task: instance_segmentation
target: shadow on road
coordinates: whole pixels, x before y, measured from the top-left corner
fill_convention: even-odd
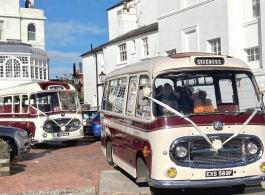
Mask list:
[[[235,194],[230,186],[226,187],[204,188],[194,188],[174,189],[163,189],[155,190],[154,192],[153,188],[149,188],[152,193],[152,195],[233,195]],[[247,185],[247,186],[244,193],[242,194],[249,194],[249,195],[253,194],[258,195],[265,194],[265,189],[263,189],[260,183],[259,183],[251,185]],[[118,171],[119,171],[128,178],[139,187],[148,187],[148,183],[138,184],[136,184],[135,179],[123,170],[117,166],[117,167],[114,168]]]

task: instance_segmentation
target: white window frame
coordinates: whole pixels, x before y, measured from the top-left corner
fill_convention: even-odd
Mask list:
[[[32,23],[29,23],[27,27],[28,38],[28,42],[35,42],[36,40],[36,25]],[[34,31],[30,31],[29,29],[30,25],[34,26],[35,30],[34,28]],[[30,39],[30,35],[34,35],[34,40],[32,39]]]
[[[244,26],[246,27],[253,24],[257,24],[258,23],[258,19],[260,16],[261,12],[260,7],[261,9],[260,4],[260,0],[258,2],[259,6],[259,16],[254,16],[253,7],[256,3],[255,2],[257,2],[257,0],[254,1],[254,0],[244,0]],[[254,4],[253,5],[253,1],[254,3]]]
[[[219,36],[218,38],[212,39],[207,41],[208,45],[208,50],[211,54],[212,53],[216,54],[221,55],[222,51],[221,43],[221,39]],[[219,48],[220,46],[220,50]]]
[[[4,21],[1,21],[0,19],[0,40],[4,40]]]
[[[119,58],[119,62],[122,63],[127,62],[127,57],[128,59],[127,52],[127,48],[126,43],[124,43],[119,45],[118,44]]]
[[[246,61],[250,63],[257,62],[259,62],[260,54],[260,52],[259,47],[251,47],[253,48],[249,48],[245,49],[246,55]],[[252,57],[253,59],[253,60],[251,59]]]
[[[252,14],[253,18],[257,18],[260,17],[260,0],[252,0]],[[255,10],[254,12],[254,8],[256,8]],[[254,16],[255,13],[257,14],[255,15]],[[257,13],[255,12],[259,12]]]
[[[149,50],[148,37],[144,37],[143,39],[142,37],[142,58],[148,58],[149,56]]]

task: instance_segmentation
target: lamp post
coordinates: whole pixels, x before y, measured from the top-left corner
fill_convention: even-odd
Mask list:
[[[106,75],[102,70],[101,72],[98,76],[101,83],[102,84],[98,84],[101,85],[102,85],[103,82],[105,81]]]

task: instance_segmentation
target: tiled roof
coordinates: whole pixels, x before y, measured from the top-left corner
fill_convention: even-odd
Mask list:
[[[152,24],[130,31],[125,34],[118,37],[106,43],[95,48],[94,49],[87,52],[81,55],[80,57],[84,56],[91,53],[101,51],[103,46],[109,45],[115,43],[125,40],[129,38],[134,37],[145,34],[146,33],[158,30],[158,24],[157,22]]]
[[[20,53],[29,53],[36,54],[36,55],[48,57],[47,53],[43,50],[42,49],[34,48],[29,44],[18,42],[17,41],[11,42],[12,41],[5,42],[1,42],[0,40],[0,52]]]

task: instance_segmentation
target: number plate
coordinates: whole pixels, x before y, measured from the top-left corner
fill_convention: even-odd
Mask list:
[[[69,136],[69,133],[64,133],[60,134],[58,133],[57,135],[58,137],[63,136]]]
[[[233,170],[218,170],[214,171],[206,171],[205,176],[206,177],[220,177],[229,176],[233,176]]]

